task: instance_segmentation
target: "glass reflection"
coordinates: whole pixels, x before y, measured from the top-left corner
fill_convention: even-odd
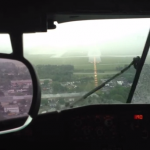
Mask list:
[[[20,117],[25,116],[27,115],[30,109],[31,104],[33,95],[33,88],[31,76],[27,67],[21,62],[15,60],[5,59],[0,59],[0,120],[4,120],[12,118]]]

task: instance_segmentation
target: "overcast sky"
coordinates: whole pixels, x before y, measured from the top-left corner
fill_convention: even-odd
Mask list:
[[[48,33],[42,33],[26,34],[22,37],[24,37],[24,47],[25,53],[32,54],[51,54],[56,53],[58,54],[68,52],[85,52],[87,53],[92,50],[96,51],[100,51],[101,55],[109,54],[113,55],[114,54],[134,54],[136,55],[142,52],[145,42],[149,30],[150,24],[150,19],[116,19],[114,20],[99,20],[83,21],[79,21],[57,24],[57,28],[53,30],[48,30]],[[8,35],[0,35],[0,52],[4,52],[4,50],[10,52],[11,50],[10,43]]]

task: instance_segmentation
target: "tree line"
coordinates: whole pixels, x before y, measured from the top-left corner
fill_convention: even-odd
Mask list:
[[[58,65],[60,66],[56,65],[39,65],[35,66],[35,69],[40,79],[41,78],[46,78],[44,79],[49,78],[53,80],[53,81],[57,81],[61,82],[66,81],[71,81],[74,70],[74,66],[72,65]]]

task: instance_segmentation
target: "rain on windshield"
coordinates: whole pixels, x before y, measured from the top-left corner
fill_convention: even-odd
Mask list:
[[[141,56],[148,33],[150,19],[114,19],[112,20],[94,20],[78,21],[59,24],[55,23],[57,27],[53,30],[49,30],[45,33],[24,34],[24,52],[25,58],[29,60],[34,66],[40,81],[42,93],[41,102],[39,113],[51,112],[60,109],[66,109],[65,103],[73,102],[120,71],[132,61],[134,57]],[[135,75],[135,70],[132,66],[130,69],[120,76],[110,82],[104,87],[90,96],[86,99],[75,104],[75,107],[96,104],[125,104]],[[145,103],[140,97],[136,97],[136,100],[132,101],[135,103]],[[150,68],[149,64],[150,60],[148,55],[146,62],[147,67]]]

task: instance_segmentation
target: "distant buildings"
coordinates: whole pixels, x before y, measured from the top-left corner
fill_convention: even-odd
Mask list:
[[[69,88],[69,89],[73,88],[77,88],[77,84],[76,86],[74,81],[73,81],[71,82],[60,83],[61,85],[61,86]],[[77,83],[77,82],[76,81],[76,83]]]
[[[3,107],[9,105],[9,102],[1,102],[1,106]]]
[[[28,93],[30,88],[30,92],[31,91],[30,87],[32,87],[32,80],[12,80],[10,81],[11,85],[9,88],[9,90],[5,91],[5,94],[8,95],[14,95],[20,93],[24,94],[25,95],[30,93]]]
[[[23,85],[21,86],[26,85],[32,85],[32,80],[12,80],[11,82],[11,86],[14,87],[18,85],[20,86]]]
[[[15,90],[18,92],[27,92],[27,89],[21,89],[19,90]]]
[[[52,83],[52,79],[40,79],[40,84],[43,85],[45,80],[48,80],[50,85]]]
[[[6,114],[9,115],[18,115],[26,113],[28,113],[29,110],[32,102],[32,95],[27,95],[23,96],[2,96],[0,99],[0,109],[4,114],[5,116]],[[11,113],[9,114],[7,113]]]
[[[124,81],[117,81],[117,84],[122,85],[123,85]]]
[[[15,90],[8,90],[8,92],[7,90],[8,94],[14,94],[15,92]]]
[[[19,113],[19,107],[16,105],[17,106],[13,105],[7,105],[3,106],[5,114],[6,112]]]
[[[132,85],[132,83],[130,83],[124,79],[121,79],[117,80],[113,80],[106,84],[105,83],[105,87],[115,87],[116,85],[120,85],[126,87],[131,87]],[[107,81],[109,79],[101,79],[102,84],[103,83]]]

